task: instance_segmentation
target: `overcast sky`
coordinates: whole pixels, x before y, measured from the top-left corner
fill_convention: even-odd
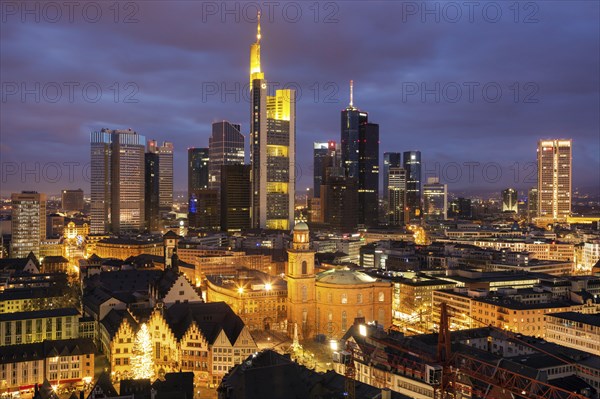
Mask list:
[[[451,192],[500,190],[511,185],[522,190],[535,184],[536,142],[541,138],[573,138],[573,185],[598,192],[600,185],[600,16],[598,1],[480,2],[274,2],[254,3],[182,1],[96,2],[1,2],[0,65],[2,88],[0,115],[1,194],[27,189],[57,194],[61,188],[82,188],[89,194],[89,132],[103,128],[131,128],[150,138],[175,142],[175,190],[186,190],[187,147],[207,147],[212,122],[224,119],[241,124],[246,138],[249,130],[249,106],[247,95],[250,44],[255,40],[257,6],[262,8],[262,66],[266,79],[277,87],[294,87],[298,90],[297,125],[298,190],[312,186],[312,142],[340,139],[340,112],[349,102],[348,81],[355,80],[354,105],[369,113],[370,121],[380,124],[380,151],[421,150],[427,175],[441,173]]]

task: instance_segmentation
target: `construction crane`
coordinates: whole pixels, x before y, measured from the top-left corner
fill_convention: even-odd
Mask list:
[[[344,363],[345,365],[345,392],[348,399],[356,399],[355,383],[356,375],[356,370],[354,360],[353,351],[351,347],[350,349],[347,342],[347,350],[349,354],[346,358]]]
[[[358,343],[347,340],[346,345],[346,390],[348,397],[355,398],[355,392],[350,380],[354,381],[356,375],[355,358],[367,364],[378,364],[400,375],[407,375],[424,380],[427,365],[441,367],[441,375],[430,382],[434,387],[434,398],[439,399],[455,398],[462,392],[473,397],[482,397],[488,399],[502,399],[508,396],[532,399],[588,399],[586,396],[560,388],[502,367],[501,361],[491,362],[460,352],[452,352],[448,309],[447,303],[442,303],[441,308],[440,327],[435,355],[412,348],[408,348],[392,341],[373,336]],[[479,389],[476,385],[470,386],[457,384],[460,375],[481,382],[487,389]],[[379,385],[385,388],[385,382]]]

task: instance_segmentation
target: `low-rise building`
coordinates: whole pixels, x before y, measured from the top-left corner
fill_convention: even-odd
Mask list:
[[[600,313],[590,314],[583,314],[575,312],[564,312],[560,313],[546,314],[545,332],[547,340],[561,345],[580,350],[600,356]]]
[[[95,253],[102,258],[114,258],[124,260],[130,257],[144,254],[164,256],[164,243],[162,238],[155,238],[151,237],[146,239],[139,239],[120,237],[113,237],[111,238],[104,238],[95,243]]]
[[[0,346],[41,342],[45,340],[52,340],[71,339],[79,337],[79,319],[80,315],[78,310],[74,308],[62,308],[60,309],[54,309],[0,314]]]
[[[84,379],[91,381],[94,375],[94,360],[96,348],[91,340],[79,338],[77,339],[57,340],[26,344],[5,346],[0,351],[0,392],[7,393],[21,393],[32,392],[36,384],[41,385],[46,380],[53,385],[60,385],[83,384]]]
[[[207,302],[226,302],[251,330],[275,330],[286,331],[287,325],[287,312],[286,308],[287,296],[287,284],[280,276],[271,276],[263,272],[246,268],[239,268],[235,274],[231,275],[224,274],[207,276]]]
[[[177,303],[168,308],[157,304],[149,315],[147,311],[112,310],[100,323],[101,346],[110,361],[112,373],[118,380],[131,377],[131,368],[130,359],[134,346],[135,337],[142,324],[146,325],[151,335],[153,352],[153,363],[156,375],[171,371],[193,371],[197,383],[218,383],[225,374],[235,365],[240,363],[249,355],[257,351],[257,346],[241,318],[225,303]]]

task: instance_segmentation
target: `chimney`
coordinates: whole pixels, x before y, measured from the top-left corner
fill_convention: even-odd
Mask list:
[[[383,388],[381,391],[381,399],[391,399],[391,390],[388,388]]]

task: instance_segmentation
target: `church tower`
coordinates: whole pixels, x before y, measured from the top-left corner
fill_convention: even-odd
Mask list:
[[[316,315],[315,280],[315,270],[314,266],[315,252],[310,249],[309,229],[305,222],[300,222],[294,226],[292,247],[288,251],[288,261],[286,269],[286,275],[288,294],[287,305],[288,333],[292,336],[294,332],[294,325],[297,324],[299,339],[304,340],[314,336],[315,332]]]

